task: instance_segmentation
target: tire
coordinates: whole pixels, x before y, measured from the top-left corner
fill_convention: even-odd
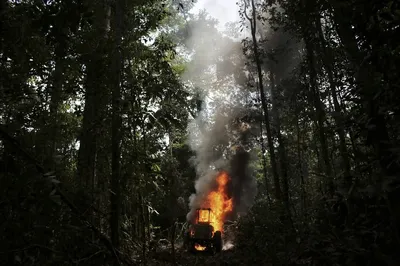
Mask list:
[[[189,244],[190,238],[190,233],[188,232],[187,231],[184,235],[184,246],[187,246]]]
[[[195,243],[191,241],[188,246],[187,252],[188,250],[188,252],[193,254],[196,253],[195,244]]]
[[[214,234],[213,241],[214,239],[214,248],[216,253],[218,253],[222,251],[222,236],[221,231],[216,231]]]
[[[185,248],[187,252],[192,252],[194,248],[194,245],[190,238],[190,232],[187,232],[184,237],[184,248]]]

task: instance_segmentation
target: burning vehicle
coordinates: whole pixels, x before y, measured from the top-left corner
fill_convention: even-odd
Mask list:
[[[222,250],[222,232],[218,230],[216,232],[212,224],[212,216],[213,214],[211,208],[200,208],[196,210],[196,222],[190,226],[186,234],[185,241],[186,246],[189,251],[193,251],[198,250],[200,251],[205,250],[219,252]]]
[[[232,213],[233,207],[233,199],[228,195],[227,186],[230,180],[228,173],[224,171],[220,171],[216,177],[215,182],[216,186],[201,200],[200,207],[196,208],[194,213],[192,213],[192,217],[189,228],[185,235],[185,245],[189,251],[211,251],[220,252],[222,249],[222,238],[224,222],[228,214]]]

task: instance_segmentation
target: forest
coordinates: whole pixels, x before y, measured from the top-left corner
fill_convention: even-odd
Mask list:
[[[218,18],[211,17],[204,8],[193,12],[196,0],[0,0],[0,265],[267,265],[389,265],[400,265],[400,50],[400,2],[392,0],[237,0],[238,20],[219,27]],[[197,244],[188,248],[193,231],[205,219],[199,210],[211,208],[209,226],[216,252]],[[222,242],[215,242],[217,231]]]

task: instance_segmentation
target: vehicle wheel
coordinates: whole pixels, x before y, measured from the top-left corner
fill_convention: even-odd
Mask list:
[[[183,238],[184,242],[185,243],[183,243],[186,248],[189,244],[190,238],[190,232],[186,232],[184,235],[184,240]]]
[[[190,232],[187,232],[184,236],[184,241],[183,245],[184,249],[186,249],[187,252],[192,252],[194,245],[190,238]]]
[[[187,252],[191,253],[195,253],[196,252],[196,248],[195,247],[196,243],[194,241],[190,240],[189,241],[187,247]]]
[[[216,231],[214,234],[214,246],[215,250],[217,253],[221,252],[222,248],[222,236],[221,231]]]

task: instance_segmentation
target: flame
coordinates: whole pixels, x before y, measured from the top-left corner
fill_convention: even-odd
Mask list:
[[[209,211],[207,210],[199,210],[199,218],[198,222],[209,222],[210,218],[209,215]]]
[[[215,191],[211,191],[208,195],[206,200],[207,204],[212,210],[211,214],[210,221],[214,228],[214,231],[223,231],[223,225],[226,215],[233,210],[233,205],[232,198],[228,197],[226,185],[227,185],[230,179],[226,172],[222,171],[217,175],[216,181],[219,187]],[[204,211],[206,217],[208,222],[208,213]],[[199,219],[203,218],[200,212]]]
[[[198,244],[195,244],[195,249],[199,251],[202,251],[206,249],[206,247],[204,247]]]

